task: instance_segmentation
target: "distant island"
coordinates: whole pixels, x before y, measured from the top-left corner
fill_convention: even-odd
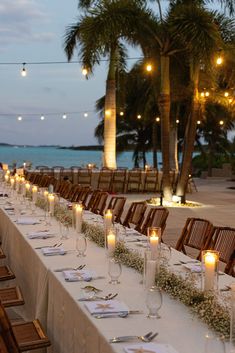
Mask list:
[[[66,149],[75,150],[79,150],[90,151],[88,150],[97,151],[103,151],[103,146],[101,145],[90,145],[86,146],[71,146],[67,147],[63,146],[64,147],[59,147],[59,149]]]

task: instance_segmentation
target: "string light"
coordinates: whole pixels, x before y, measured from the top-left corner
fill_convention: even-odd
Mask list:
[[[178,118],[176,121],[176,124],[180,124],[178,123],[180,122]]]
[[[146,66],[146,70],[147,72],[151,72],[153,68],[151,64],[147,64]]]
[[[220,126],[223,126],[224,125],[224,121],[222,120],[220,120],[219,123]]]
[[[208,98],[210,94],[207,90],[205,93],[206,98],[207,96]]]
[[[160,117],[156,117],[156,122],[160,122]]]
[[[111,115],[111,111],[109,110],[105,110],[105,116],[110,117]]]
[[[137,119],[141,119],[141,115],[137,115]]]
[[[197,125],[200,125],[201,123],[201,121],[199,119],[197,122]]]
[[[21,75],[22,77],[26,77],[27,76],[27,72],[25,67],[26,63],[21,64],[23,65],[23,67],[21,71]]]
[[[88,117],[88,113],[84,113],[84,117]]]
[[[22,121],[22,117],[20,116],[19,115],[17,119],[19,120],[17,121]]]
[[[224,95],[226,97],[230,96],[229,95],[229,92],[225,92]]]
[[[42,114],[40,118],[42,120],[42,122],[45,118]]]
[[[216,64],[220,66],[221,64],[222,66],[223,60],[223,59],[220,55],[218,58],[217,56],[216,63]]]
[[[205,97],[205,93],[204,92],[200,92],[202,93],[200,94],[203,99]]]
[[[88,71],[84,66],[82,69],[82,73],[85,77],[86,75],[87,77]]]
[[[62,117],[64,120],[67,119],[67,115],[65,114],[64,113]]]
[[[122,110],[120,113],[120,116],[124,116],[124,112]]]

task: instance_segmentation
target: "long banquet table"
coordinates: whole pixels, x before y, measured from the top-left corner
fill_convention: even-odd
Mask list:
[[[16,216],[8,214],[4,209],[3,201],[1,201],[0,216],[0,232],[2,240],[2,246],[7,256],[6,262],[12,269],[16,275],[16,283],[20,285],[25,301],[25,305],[16,309],[25,319],[39,318],[47,330],[52,346],[48,348],[48,352],[63,353],[99,353],[124,352],[123,347],[129,346],[135,343],[126,343],[110,344],[109,339],[115,336],[132,335],[141,335],[150,331],[159,333],[154,342],[171,344],[180,353],[204,353],[204,338],[206,333],[210,331],[206,325],[190,313],[189,309],[179,302],[170,298],[167,294],[163,293],[163,305],[160,311],[161,319],[150,319],[146,318],[145,292],[141,282],[142,276],[131,268],[122,265],[121,284],[115,286],[108,283],[109,279],[107,272],[107,259],[103,248],[88,240],[88,247],[85,259],[77,258],[75,251],[75,237],[71,234],[68,240],[63,241],[63,248],[69,252],[62,256],[44,256],[41,250],[35,248],[41,246],[54,244],[60,242],[59,225],[55,218],[50,229],[56,236],[50,239],[36,239],[32,240],[27,237],[29,232],[40,230],[47,228],[43,223],[43,213],[42,209],[37,209],[36,214],[41,223],[36,225],[20,225],[15,222]],[[83,295],[82,288],[85,282],[65,282],[62,272],[54,272],[54,270],[63,267],[75,267],[84,262],[87,268],[94,270],[98,276],[105,276],[105,279],[94,279],[90,284],[102,289],[104,294],[118,292],[118,300],[125,302],[131,310],[143,310],[143,314],[129,315],[125,318],[113,318],[97,319],[91,316],[85,307],[84,302],[79,302],[78,298]],[[171,267],[176,261],[188,259],[184,254],[173,251],[170,263]],[[219,279],[219,284],[222,289],[226,285],[230,285],[233,280],[230,276],[222,275]],[[88,211],[84,216],[86,222],[103,222],[98,215],[96,220]],[[128,243],[132,248],[144,250],[133,243]],[[175,266],[176,271],[187,271],[181,266]],[[225,300],[229,294],[224,292]]]

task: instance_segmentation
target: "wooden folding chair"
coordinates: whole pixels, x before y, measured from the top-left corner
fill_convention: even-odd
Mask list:
[[[225,269],[225,273],[232,275],[234,275],[235,255],[235,228],[227,227],[214,227],[213,230],[208,238],[206,243],[204,249],[210,249],[217,250],[219,253],[219,260],[224,263],[226,264]]]
[[[77,175],[77,183],[83,186],[91,186],[92,170],[87,168],[88,169],[82,168],[84,169],[79,169]]]
[[[126,200],[126,198],[124,197],[117,197],[115,196],[110,199],[107,209],[111,209],[113,214],[113,220],[116,222],[120,222]]]
[[[64,170],[65,168],[62,166],[54,166],[50,169],[52,169],[52,175],[55,179],[56,178],[61,181],[63,176]]]
[[[3,353],[11,353],[8,349],[2,336],[0,334],[0,352]]]
[[[144,216],[145,210],[146,212],[147,207],[145,202],[133,202],[130,206],[128,210],[124,220],[122,224],[125,226],[129,228],[131,228],[131,226],[134,226],[135,229],[139,231],[140,229],[140,225]]]
[[[144,218],[143,221],[140,227],[140,232],[143,234],[147,235],[147,228],[150,227],[160,227],[161,229],[161,231],[162,235],[164,231],[166,226],[166,221],[169,214],[169,212],[167,208],[163,207],[158,207],[154,208],[151,208],[148,213],[145,220]]]
[[[112,175],[113,177],[113,171],[108,169],[102,169],[104,170],[100,170],[99,174],[98,183],[98,188],[103,191],[110,191],[111,187]]]
[[[1,265],[3,266],[0,266],[0,281],[10,280],[15,278],[15,275],[14,274],[9,267],[10,266],[5,265]]]
[[[19,323],[12,325],[3,306],[0,301],[0,329],[2,337],[8,350],[12,353],[16,353],[47,347],[51,344],[43,329],[38,319],[28,322]]]
[[[102,192],[100,191],[97,195],[93,207],[92,205],[91,212],[92,212],[96,214],[102,215],[102,216],[104,215],[105,205],[106,207],[106,202],[108,198],[108,193],[106,192]]]
[[[91,188],[89,187],[82,187],[76,194],[75,192],[74,198],[73,196],[72,202],[79,202],[83,204],[85,206],[87,202],[88,198],[91,193]]]
[[[0,259],[6,258],[6,255],[5,255],[3,250],[1,246],[0,247]]]
[[[113,175],[111,183],[111,192],[119,192],[124,193],[125,191],[126,180],[127,174],[127,170],[125,169],[119,169],[119,168],[113,171]]]
[[[145,176],[144,187],[143,191],[146,192],[155,192],[159,189],[158,180],[158,171],[156,170],[149,170],[145,172]]]
[[[129,170],[128,176],[127,187],[127,192],[139,192],[141,188],[141,177],[142,173],[141,170],[137,169],[132,169],[134,170]]]
[[[86,201],[85,206],[85,208],[86,210],[90,210],[90,212],[96,200],[98,193],[99,195],[100,190],[93,190],[93,191],[90,196],[90,198]]]
[[[181,234],[177,242],[176,246],[176,250],[183,252],[185,254],[187,254],[186,249],[186,247],[188,247],[199,250],[200,251],[204,249],[207,242],[208,238],[212,232],[213,226],[211,222],[205,219],[197,218],[188,218],[185,224]],[[199,260],[200,256],[200,252],[197,257]]]

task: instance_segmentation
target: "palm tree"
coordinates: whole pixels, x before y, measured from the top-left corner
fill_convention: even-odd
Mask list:
[[[138,1],[130,0],[102,0],[89,7],[84,16],[81,17],[78,22],[68,27],[65,36],[65,50],[68,60],[72,58],[75,48],[78,47],[79,53],[83,66],[87,69],[89,74],[93,72],[93,67],[101,62],[101,58],[108,58],[109,65],[106,83],[105,105],[104,124],[104,166],[110,168],[116,168],[116,78],[117,72],[125,67],[126,52],[121,40],[129,38],[131,32],[134,26],[138,25],[143,8],[138,6]],[[95,2],[89,1],[81,1],[80,4],[84,6],[88,6]]]

